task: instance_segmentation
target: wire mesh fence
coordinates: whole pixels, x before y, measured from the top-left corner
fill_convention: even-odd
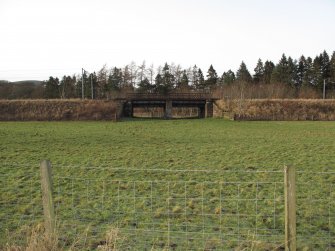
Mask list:
[[[335,185],[335,172],[328,171],[320,172],[315,172],[297,171],[297,238],[298,246],[307,248],[310,247],[317,250],[335,250]]]
[[[26,241],[25,237],[32,226],[43,220],[41,195],[39,170],[27,166],[8,164],[1,164],[0,169],[0,247],[8,242],[13,243],[16,245],[24,244]]]
[[[77,246],[95,249],[107,242],[106,233],[112,233],[119,249],[124,250],[225,250],[251,248],[273,250],[281,249],[285,245],[284,198],[284,182],[282,170],[265,170],[251,168],[235,170],[217,170],[203,169],[181,170],[92,167],[82,167],[58,165],[53,167],[53,194],[59,239],[63,246],[71,245],[75,242]],[[334,200],[335,194],[334,190],[335,172],[301,172],[297,171],[297,237],[298,247],[311,249],[334,250],[335,246]],[[43,212],[40,188],[39,168],[7,166],[7,173],[1,173],[1,206],[0,215],[2,243],[6,242],[6,236],[10,236],[13,242],[22,243],[26,241],[24,234],[30,226],[43,221]],[[8,172],[12,168],[20,168],[19,172]]]

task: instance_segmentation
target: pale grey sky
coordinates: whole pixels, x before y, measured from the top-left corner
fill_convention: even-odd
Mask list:
[[[144,59],[149,66],[152,62],[156,66],[173,62],[185,68],[198,64],[205,73],[211,63],[219,74],[230,69],[236,71],[243,59],[252,73],[258,58],[277,63],[283,53],[297,59],[302,54],[313,57],[326,49],[330,55],[335,49],[335,0],[329,0],[168,0],[19,0],[0,0],[0,29],[1,33],[0,52],[0,78],[12,81],[28,79],[44,80],[51,75],[60,77],[64,74],[79,73],[82,67],[90,71],[98,70],[104,65],[122,67],[132,61],[140,64]]]

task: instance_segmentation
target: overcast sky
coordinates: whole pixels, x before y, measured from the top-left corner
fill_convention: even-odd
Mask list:
[[[296,59],[303,55],[313,57],[325,50],[330,54],[335,50],[335,0],[196,0],[52,0],[0,0],[0,78],[12,81],[29,79],[44,80],[51,75],[56,76],[67,74],[80,73],[82,66],[89,71],[97,71],[104,65],[122,67],[132,61],[140,64],[144,59],[148,65],[153,63],[156,67],[166,62],[178,64],[185,68],[198,64],[205,73],[211,63],[219,74],[230,69],[236,71],[243,59],[252,73],[259,58],[277,63],[283,53]]]

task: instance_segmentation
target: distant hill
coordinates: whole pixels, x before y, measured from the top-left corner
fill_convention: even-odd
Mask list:
[[[35,80],[25,80],[21,81],[9,82],[9,84],[22,85],[42,85],[43,83],[43,81]]]
[[[16,81],[12,82],[5,80],[0,80],[0,84],[5,84],[22,85],[42,85],[43,83],[43,81],[37,80],[28,80]]]
[[[44,82],[43,81],[35,80],[31,80],[17,81],[11,82],[4,80],[0,80],[0,99],[21,99],[38,98],[42,98],[43,96],[44,86]]]

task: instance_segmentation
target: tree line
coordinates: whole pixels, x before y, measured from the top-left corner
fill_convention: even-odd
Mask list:
[[[212,64],[205,73],[197,65],[184,69],[179,65],[165,63],[164,66],[160,66],[155,69],[153,65],[147,66],[145,62],[137,66],[134,62],[122,68],[114,67],[108,68],[105,64],[101,69],[96,72],[90,73],[86,71],[81,75],[64,76],[60,79],[56,77],[51,77],[40,86],[34,86],[34,88],[40,88],[32,98],[80,98],[84,95],[84,98],[104,99],[112,98],[124,92],[134,92],[157,93],[165,94],[170,92],[179,91],[183,92],[188,91],[212,91],[223,90],[239,86],[243,86],[245,90],[252,88],[265,88],[271,85],[273,89],[285,87],[285,90],[290,90],[297,98],[303,90],[309,89],[317,93],[322,93],[324,81],[326,81],[326,87],[327,91],[335,91],[335,50],[330,57],[327,52],[323,51],[313,59],[302,55],[299,59],[293,59],[283,54],[277,65],[268,60],[264,62],[259,59],[254,69],[254,74],[251,74],[244,62],[241,63],[236,73],[231,70],[225,71],[220,77],[217,73]]]

